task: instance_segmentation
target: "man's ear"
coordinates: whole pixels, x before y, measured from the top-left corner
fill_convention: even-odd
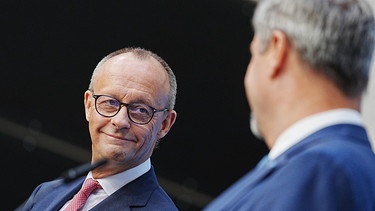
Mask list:
[[[157,135],[157,139],[159,140],[165,136],[169,131],[175,122],[176,121],[177,113],[175,110],[169,110],[171,111],[167,111],[167,113],[163,121],[160,129]]]
[[[84,96],[84,104],[85,112],[86,120],[89,121],[90,117],[90,111],[92,104],[93,101],[92,100],[90,91],[86,90],[88,91],[85,91]]]
[[[286,60],[288,50],[289,46],[289,42],[285,34],[281,31],[276,30],[272,32],[272,34],[268,50],[270,51],[269,57],[271,66],[272,66],[273,71],[272,73],[272,77],[275,77],[279,75]]]

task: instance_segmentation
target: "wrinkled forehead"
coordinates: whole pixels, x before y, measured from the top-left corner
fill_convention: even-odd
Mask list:
[[[155,95],[154,97],[168,96],[169,90],[169,80],[167,72],[161,64],[154,58],[150,56],[144,57],[138,57],[130,52],[121,54],[111,58],[98,67],[96,81],[94,84],[94,89],[107,90],[111,92],[114,90],[121,91],[125,93],[129,90],[137,90],[150,94]]]

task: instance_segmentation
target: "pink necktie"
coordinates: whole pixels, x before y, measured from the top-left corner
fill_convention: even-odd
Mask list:
[[[83,206],[88,197],[94,190],[99,188],[100,189],[102,188],[97,180],[91,179],[93,178],[88,178],[85,182],[83,186],[79,192],[74,196],[72,200],[66,208],[65,211],[75,211],[80,210]]]

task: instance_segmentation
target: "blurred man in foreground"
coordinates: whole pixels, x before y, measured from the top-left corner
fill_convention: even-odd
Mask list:
[[[251,58],[244,80],[247,97],[252,113],[251,127],[254,134],[263,139],[271,151],[255,168],[244,176],[203,210],[209,211],[228,210],[296,211],[307,210],[321,211],[366,210],[371,211],[375,210],[375,157],[360,115],[361,100],[368,83],[371,60],[374,48],[375,26],[373,14],[369,5],[363,0],[261,0],[258,4],[253,17],[255,33],[250,46]]]

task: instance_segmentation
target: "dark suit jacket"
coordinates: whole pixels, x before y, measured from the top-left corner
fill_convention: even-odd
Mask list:
[[[257,167],[244,176],[206,207],[205,211],[231,210],[288,211],[343,211],[347,210],[360,211],[375,211],[375,157],[364,128],[356,125],[341,124],[325,128],[313,134],[291,148],[274,160],[261,167]]]
[[[111,195],[94,207],[92,210],[116,210],[114,211],[123,210],[178,210],[174,203],[158,183],[153,167],[142,176],[124,186]],[[56,180],[44,183],[38,186],[33,192],[21,210],[50,211],[54,211],[58,210],[79,191],[84,181],[85,176],[70,183],[65,183],[61,180]]]

